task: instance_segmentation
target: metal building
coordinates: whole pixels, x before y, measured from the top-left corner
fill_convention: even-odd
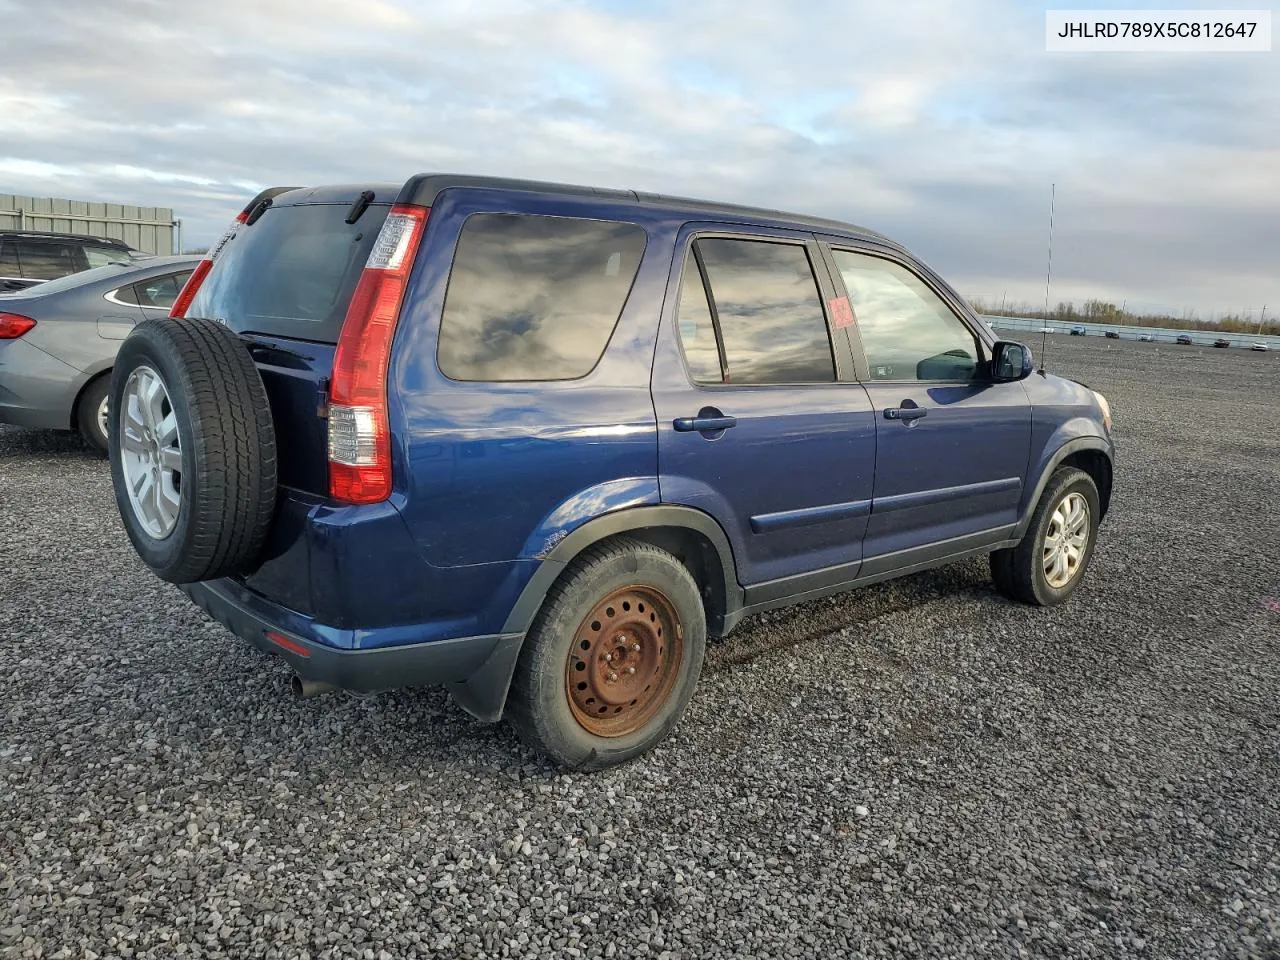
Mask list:
[[[26,229],[106,237],[122,240],[130,246],[142,252],[165,255],[181,252],[181,221],[173,218],[173,209],[94,202],[0,194],[0,229]]]

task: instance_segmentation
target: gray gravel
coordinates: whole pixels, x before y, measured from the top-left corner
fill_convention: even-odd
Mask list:
[[[0,955],[15,957],[807,957],[1280,957],[1280,568],[1280,356],[1055,337],[1049,365],[1110,395],[1121,455],[1115,503],[1082,594],[1063,609],[1036,612],[997,599],[978,561],[755,619],[713,651],[692,708],[671,743],[634,765],[602,775],[562,776],[522,749],[507,729],[476,724],[436,690],[291,702],[284,667],[245,648],[140,567],[117,524],[105,465],[70,437],[0,427],[0,683]]]

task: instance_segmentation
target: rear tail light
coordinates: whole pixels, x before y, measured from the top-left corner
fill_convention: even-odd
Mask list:
[[[24,335],[36,325],[36,321],[28,317],[20,315],[0,312],[0,340],[16,339]]]
[[[171,307],[169,317],[175,319],[183,319],[204,280],[210,272],[217,257],[233,236],[236,230],[247,221],[252,204],[237,216],[233,223],[217,242],[209,250],[193,271]]]
[[[331,498],[344,503],[357,504],[383,501],[391,494],[392,478],[387,389],[387,376],[391,347],[410,271],[424,232],[429,210],[424,206],[397,204],[391,209],[374,244],[348,308],[335,353],[329,408],[329,468]]]

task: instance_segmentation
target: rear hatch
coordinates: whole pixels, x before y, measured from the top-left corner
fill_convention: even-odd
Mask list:
[[[263,379],[273,413],[279,459],[279,485],[320,498],[328,494],[327,427],[324,404],[336,346],[351,297],[399,187],[381,186],[294,190],[275,197],[265,209],[251,209],[247,223],[236,224],[185,314],[189,318],[209,318],[225,324],[246,339]]]
[[[214,319],[244,338],[264,382],[274,420],[280,492],[274,521],[259,570],[242,582],[255,591],[305,615],[313,612],[306,520],[311,508],[329,497],[327,398],[337,343],[349,304],[371,250],[400,187],[389,185],[290,190],[249,208],[246,222],[237,222],[214,253],[212,266],[185,312],[185,317]]]

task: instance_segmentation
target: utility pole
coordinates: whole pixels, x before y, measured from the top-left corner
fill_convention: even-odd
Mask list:
[[[1267,308],[1265,304],[1262,308],[1257,334],[1260,335],[1264,326],[1265,318]]]

